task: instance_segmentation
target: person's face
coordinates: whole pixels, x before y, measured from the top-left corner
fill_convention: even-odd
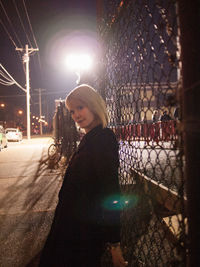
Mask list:
[[[79,127],[84,129],[86,133],[88,132],[99,124],[99,122],[96,118],[95,116],[84,103],[78,100],[72,99],[68,105],[68,109],[70,113],[72,118],[79,126]]]

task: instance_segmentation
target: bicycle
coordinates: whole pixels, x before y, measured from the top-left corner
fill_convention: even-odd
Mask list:
[[[53,143],[49,146],[48,151],[48,156],[49,160],[54,162],[56,164],[59,162],[62,156],[62,142],[61,140],[57,141],[56,139],[55,143]]]

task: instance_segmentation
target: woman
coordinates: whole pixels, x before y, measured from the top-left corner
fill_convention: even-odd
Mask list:
[[[119,267],[126,266],[120,247],[120,231],[119,196],[120,192],[118,180],[118,168],[119,164],[118,153],[118,145],[114,134],[110,129],[106,128],[108,118],[105,103],[101,96],[91,87],[87,85],[80,85],[73,90],[66,98],[66,106],[76,124],[86,132],[82,139],[67,168],[62,186],[59,195],[59,201],[55,213],[54,220],[41,257],[40,266],[64,267],[100,267],[102,253],[106,243],[109,243],[114,266]]]

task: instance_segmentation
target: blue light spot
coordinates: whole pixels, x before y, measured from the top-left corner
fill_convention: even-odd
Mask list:
[[[112,195],[106,198],[103,203],[103,207],[108,210],[120,210],[132,208],[136,206],[138,202],[138,197],[136,195],[132,195],[128,194],[130,195]]]
[[[103,205],[103,207],[108,210],[120,210],[121,208],[120,196],[118,195],[112,195],[108,197],[104,200]]]

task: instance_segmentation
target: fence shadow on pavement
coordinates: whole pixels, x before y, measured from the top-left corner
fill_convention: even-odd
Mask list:
[[[46,147],[44,146],[42,150],[41,157],[37,162],[33,161],[33,162],[30,161],[20,174],[16,178],[11,181],[7,188],[7,192],[1,200],[0,206],[4,208],[4,212],[0,213],[0,221],[1,229],[0,238],[1,244],[0,266],[9,267],[37,266],[39,259],[39,255],[49,231],[57,202],[57,197],[62,181],[62,172],[60,168],[54,169],[50,169],[46,163]],[[34,164],[36,167],[30,177],[24,176],[26,169],[30,168]]]

